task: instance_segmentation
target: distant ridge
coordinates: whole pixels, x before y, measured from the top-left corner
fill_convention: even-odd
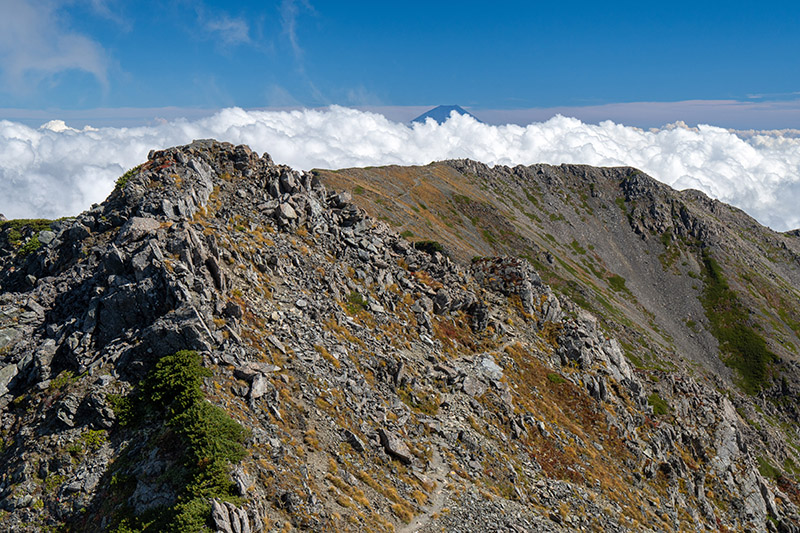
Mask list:
[[[424,123],[427,118],[432,118],[439,124],[444,123],[450,116],[451,112],[455,112],[462,115],[466,115],[471,117],[477,121],[482,122],[479,118],[457,105],[440,105],[418,116],[411,121],[413,123]]]

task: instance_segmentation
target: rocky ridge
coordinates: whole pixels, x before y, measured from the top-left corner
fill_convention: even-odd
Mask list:
[[[75,218],[21,230],[19,246],[5,245],[0,261],[0,400],[4,471],[0,476],[0,530],[152,531],[173,527],[188,503],[201,502],[195,512],[211,531],[337,530],[374,531],[598,530],[609,531],[798,530],[800,495],[790,475],[765,476],[758,453],[765,445],[790,459],[794,452],[780,433],[754,430],[745,407],[771,409],[729,392],[723,382],[692,375],[688,368],[665,373],[657,380],[630,365],[624,349],[594,315],[552,290],[526,258],[504,256],[457,262],[434,246],[414,246],[355,205],[349,193],[329,191],[313,173],[296,172],[246,148],[213,141],[198,142],[149,154],[148,161],[124,176],[108,200]],[[182,485],[193,467],[174,450],[187,430],[160,417],[152,406],[135,411],[158,364],[184,349],[199,353],[202,397],[244,428],[243,458],[225,463],[226,490],[212,496]],[[19,253],[35,237],[39,244]]]

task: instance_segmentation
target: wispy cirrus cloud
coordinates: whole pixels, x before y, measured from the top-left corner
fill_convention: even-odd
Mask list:
[[[123,7],[119,4],[119,0],[86,0],[89,4],[93,12],[97,15],[116,24],[116,26],[127,32],[133,28],[133,23],[124,13]]]
[[[251,28],[249,23],[244,17],[233,17],[226,13],[216,13],[210,16],[200,3],[196,9],[199,23],[205,31],[214,37],[221,39],[223,45],[228,46],[248,45],[254,44],[251,35]]]
[[[316,13],[312,5],[306,0],[283,0],[280,7],[281,22],[281,26],[283,33],[288,39],[296,60],[300,62],[304,56],[304,51],[300,44],[297,33],[298,27],[298,19],[301,8],[306,10],[312,14]]]
[[[14,94],[21,94],[45,80],[65,71],[77,70],[89,73],[105,88],[108,84],[109,57],[105,49],[97,42],[88,36],[72,30],[59,15],[60,3],[46,0],[0,0],[0,86],[0,90]]]
[[[299,25],[298,20],[303,10],[313,15],[318,14],[308,0],[282,0],[280,7],[280,22],[282,31],[292,50],[296,72],[303,81],[312,100],[317,105],[329,105],[333,103],[327,92],[320,88],[306,71],[304,60],[305,51],[301,45],[298,35]]]
[[[797,99],[800,95],[800,91],[791,91],[793,92],[771,93],[754,93],[746,95],[748,99],[755,100],[786,100]]]

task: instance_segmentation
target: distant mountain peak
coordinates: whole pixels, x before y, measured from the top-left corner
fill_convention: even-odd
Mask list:
[[[411,121],[413,123],[424,123],[427,118],[432,118],[440,125],[450,118],[451,113],[455,112],[459,114],[469,116],[479,122],[483,122],[479,118],[457,105],[440,105],[418,116]]]

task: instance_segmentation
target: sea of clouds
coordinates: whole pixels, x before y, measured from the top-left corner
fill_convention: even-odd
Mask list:
[[[482,124],[466,116],[454,115],[446,122],[408,125],[391,121],[381,115],[336,106],[320,110],[256,111],[228,108],[204,119],[174,120],[148,127],[73,130],[57,120],[37,129],[12,121],[0,121],[0,212],[9,218],[53,218],[78,214],[108,196],[120,174],[144,161],[149,150],[187,143],[194,139],[211,138],[248,145],[259,152],[268,152],[275,161],[300,169],[409,164],[424,164],[441,159],[470,158],[494,165],[582,163],[599,166],[633,166],[678,189],[693,188],[742,209],[762,223],[782,232],[800,226],[800,137],[776,132],[739,134],[713,126],[690,128],[679,124],[648,131],[607,121],[596,125],[561,116],[527,126]]]

